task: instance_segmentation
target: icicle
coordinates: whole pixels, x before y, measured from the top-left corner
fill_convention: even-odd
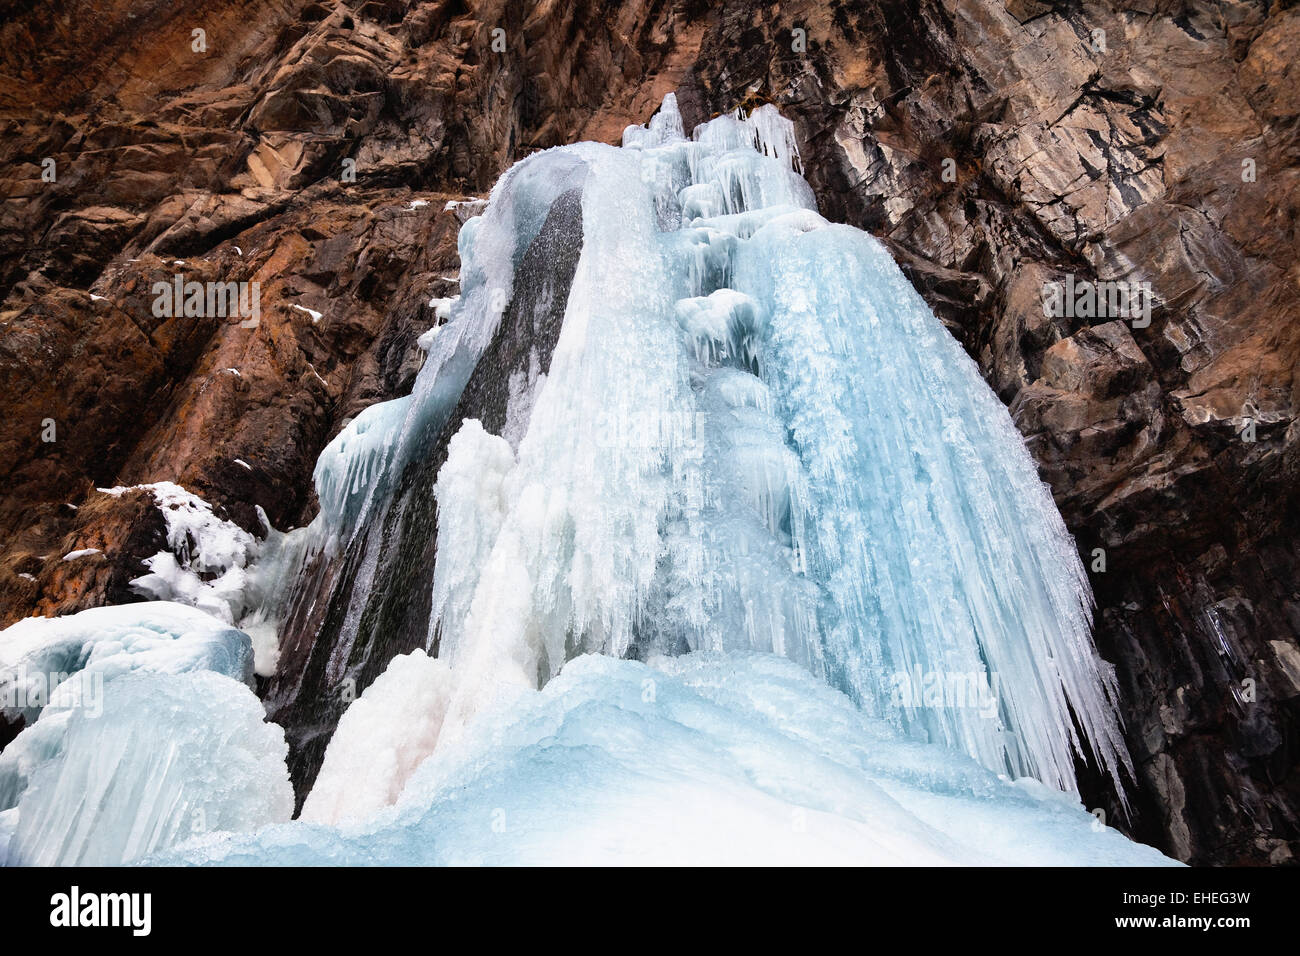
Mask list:
[[[964,751],[993,768],[1074,791],[1075,716],[1102,766],[1114,774],[1127,759],[1114,719],[1111,677],[1090,646],[1088,586],[1070,540],[1006,412],[877,241],[855,229],[827,225],[801,177],[793,127],[770,106],[704,123],[687,142],[671,96],[647,128],[629,128],[623,151],[585,151],[584,246],[550,376],[540,384],[516,461],[502,478],[495,464],[481,477],[502,499],[482,514],[455,489],[458,465],[448,461],[439,504],[462,533],[439,537],[438,618],[464,701],[482,698],[481,683],[540,685],[581,650],[744,648],[775,651],[802,662],[908,733]]]

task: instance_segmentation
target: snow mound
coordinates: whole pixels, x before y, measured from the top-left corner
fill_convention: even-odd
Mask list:
[[[1067,797],[1035,782],[1026,787],[1001,778],[955,751],[904,739],[886,724],[866,718],[850,700],[790,661],[766,654],[697,654],[645,663],[598,656],[576,657],[547,687],[483,712],[464,735],[439,747],[411,778],[396,806],[338,828],[297,821],[251,833],[200,838],[146,862],[239,865],[618,864],[866,864],[1157,865],[1173,862],[1105,827]]]
[[[303,809],[301,819],[314,822],[335,823],[345,819],[361,818],[395,802],[412,773],[436,746],[450,690],[451,675],[447,663],[417,651],[394,658],[380,677],[346,710],[329,744],[319,775]]]

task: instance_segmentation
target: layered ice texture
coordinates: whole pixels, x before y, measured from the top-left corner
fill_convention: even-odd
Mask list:
[[[35,809],[0,818],[20,861],[134,858],[144,844],[77,840],[89,812],[71,807],[68,787],[97,785],[90,748],[120,754],[112,779],[150,781],[142,726],[155,720],[162,746],[192,739],[196,716],[220,730],[211,757],[227,777],[185,764],[157,783],[156,797],[218,817],[221,826],[186,838],[171,820],[146,820],[159,839],[150,863],[1157,863],[1164,857],[1101,826],[1078,804],[1075,758],[1091,761],[1116,781],[1128,761],[1114,713],[1113,677],[1090,643],[1090,590],[1073,543],[1004,407],[874,238],[823,219],[803,178],[792,126],[771,106],[709,121],[687,136],[671,94],[648,126],[627,129],[622,148],[586,143],[543,151],[513,166],[461,232],[462,294],[449,302],[411,395],[364,411],[323,452],[314,475],[322,511],[308,528],[268,535],[250,569],[244,619],[273,624],[311,569],[363,540],[348,576],[353,596],[328,666],[342,668],[392,530],[385,520],[407,465],[430,459],[439,434],[452,433],[436,483],[437,534],[426,648],[396,658],[342,716],[300,820],[285,824],[273,735],[258,730],[247,700],[213,686],[170,721],[124,684],[119,713],[96,730],[70,726],[27,788]],[[503,433],[451,416],[516,293],[515,271],[554,207],[580,196],[582,244],[553,351],[511,387]],[[244,729],[245,749],[231,750],[225,724]]]
[[[0,700],[7,720],[22,718],[28,726],[0,753],[0,862],[27,865],[117,865],[212,830],[239,831],[290,819],[293,807],[283,731],[266,721],[261,705],[252,690],[254,654],[249,635],[198,609],[169,601],[90,609],[61,619],[27,618],[0,633]]]
[[[209,670],[176,675],[134,674],[105,685],[103,714],[96,716],[84,709],[73,712],[60,750],[34,772],[17,810],[17,820],[8,851],[9,860],[27,865],[117,865],[168,848],[200,834],[245,831],[290,819],[294,807],[286,766],[287,750],[282,730],[267,722],[259,700],[243,684]]]

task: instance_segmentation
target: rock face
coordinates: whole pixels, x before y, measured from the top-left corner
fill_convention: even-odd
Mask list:
[[[825,215],[879,235],[1012,410],[1094,575],[1098,646],[1119,672],[1128,742],[1138,768],[1130,820],[1095,779],[1087,799],[1132,834],[1192,863],[1290,862],[1300,850],[1300,544],[1300,379],[1300,239],[1300,7],[1260,0],[896,0],[719,5],[690,0],[616,5],[398,0],[190,0],[67,0],[57,14],[26,4],[0,27],[0,393],[8,399],[0,427],[0,620],[132,599],[128,584],[159,545],[163,523],[144,494],[100,495],[95,487],[175,480],[251,531],[260,505],[278,528],[303,523],[314,511],[309,475],[320,448],[363,406],[408,392],[421,357],[414,340],[436,320],[427,299],[456,293],[455,231],[472,206],[446,206],[485,192],[510,163],[530,150],[585,138],[612,141],[675,90],[688,124],[732,107],[772,100],[797,123],[805,170]],[[300,781],[336,717],[310,664],[327,622],[299,616],[268,699],[295,739]],[[1045,282],[1146,282],[1153,300],[1149,319],[1044,312]],[[155,283],[258,282],[260,317],[157,315]],[[372,677],[400,647],[386,647],[365,673]],[[515,345],[503,340],[493,354],[509,365]]]

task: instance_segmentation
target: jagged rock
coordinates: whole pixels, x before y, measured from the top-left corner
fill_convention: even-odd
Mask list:
[[[150,491],[133,489],[117,495],[90,493],[72,517],[72,528],[52,555],[40,556],[9,553],[10,568],[25,565],[40,574],[23,577],[21,571],[0,581],[0,588],[22,587],[39,596],[32,611],[42,616],[52,617],[95,606],[129,603],[145,599],[131,589],[130,581],[148,572],[143,560],[167,549],[165,523]],[[83,551],[93,551],[80,558],[66,561],[63,556]]]
[[[877,233],[1015,413],[1089,565],[1102,548],[1106,571],[1095,573],[1098,647],[1116,664],[1129,745],[1138,764],[1131,832],[1193,862],[1288,862],[1300,848],[1297,793],[1300,474],[1300,306],[1296,222],[1300,206],[1300,9],[1256,0],[1089,0],[1071,5],[1035,0],[794,0],[780,5],[630,4],[461,4],[444,0],[209,0],[151,10],[151,31],[138,30],[135,0],[76,1],[57,23],[32,6],[0,24],[0,270],[0,392],[10,399],[0,427],[0,619],[109,600],[137,547],[117,517],[92,525],[94,485],[174,479],[252,527],[257,504],[281,527],[310,517],[310,464],[329,437],[363,406],[407,391],[419,360],[414,339],[434,322],[428,298],[456,293],[455,230],[486,192],[510,162],[535,149],[586,138],[612,141],[675,90],[688,125],[741,104],[773,101],[796,120],[804,166],[824,215]],[[1150,283],[1156,301],[1149,327],[1044,315],[1042,284],[1065,277]],[[199,280],[262,282],[262,323],[154,317],[151,284],[180,272]],[[49,556],[78,535],[98,535],[105,557],[52,569]],[[1114,797],[1084,768],[1089,800],[1120,821]],[[57,421],[58,441],[40,442],[43,419]],[[207,52],[193,51],[191,30],[206,29]],[[279,675],[281,693],[302,676]]]

